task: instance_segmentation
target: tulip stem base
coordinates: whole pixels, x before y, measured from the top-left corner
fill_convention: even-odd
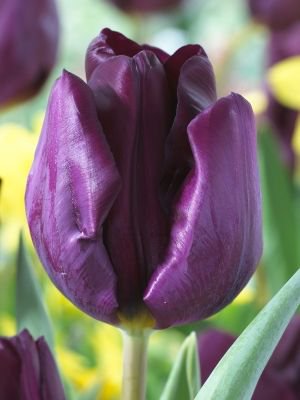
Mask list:
[[[123,367],[122,400],[145,400],[146,386],[147,364],[147,351],[149,335],[149,330],[142,330],[133,332],[123,331]]]

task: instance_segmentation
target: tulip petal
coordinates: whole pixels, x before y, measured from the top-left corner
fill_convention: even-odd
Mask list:
[[[104,28],[100,33],[90,44],[87,50],[86,57],[86,72],[87,80],[89,80],[93,72],[98,65],[104,62],[109,58],[113,56],[121,55],[125,55],[129,57],[132,57],[138,53],[143,50],[141,46],[132,40],[128,38],[122,34],[118,32],[110,30],[109,28]]]
[[[0,82],[1,86],[0,97],[0,106],[6,106],[13,102],[17,102],[33,95],[38,91],[48,76],[55,63],[58,48],[59,28],[58,16],[56,6],[54,0],[29,0],[23,1],[7,0],[1,2],[0,21]]]
[[[259,182],[256,159],[256,136],[254,118],[250,105],[240,95],[233,94],[221,99],[197,116],[188,127],[188,135],[193,154],[194,163],[186,177],[173,203],[171,233],[165,259],[152,276],[144,296],[144,301],[157,322],[157,328],[165,328],[172,325],[186,323],[204,318],[212,314],[230,302],[246,284],[252,274],[261,254],[261,216]]]
[[[226,332],[211,329],[201,333],[198,337],[198,346],[200,363],[201,377],[201,381],[202,385],[203,385],[218,363],[230,347],[234,342],[236,338],[232,335]]]
[[[254,18],[260,22],[267,25],[271,30],[279,30],[284,29],[299,21],[300,15],[300,4],[298,0],[285,0],[283,3],[282,0],[248,0],[249,9]]]
[[[166,217],[161,206],[159,192],[164,156],[165,141],[171,125],[172,116],[169,104],[169,89],[164,67],[152,51],[143,51],[131,58],[124,56],[116,56],[99,65],[88,82],[94,93],[102,126],[122,177],[122,189],[104,225],[105,244],[115,269],[118,280],[118,298],[123,312],[129,314],[136,313],[142,302],[143,293],[149,278],[161,258],[167,242],[168,232]]]
[[[192,119],[210,105],[216,101],[216,94],[215,81],[213,69],[203,49],[197,45],[188,45],[178,50],[174,55],[170,57],[165,66],[171,85],[177,88],[176,101],[176,114],[174,122],[166,143],[165,170],[162,186],[164,187],[166,208],[169,208],[169,203],[173,198],[185,177],[192,157],[192,153],[186,132],[188,124],[192,121]]]
[[[37,348],[39,357],[40,370],[40,374],[43,378],[40,383],[40,388],[42,399],[47,399],[64,400],[65,398],[63,387],[59,377],[58,369],[51,353],[47,344],[43,338],[39,338],[36,343]]]
[[[162,50],[156,47],[145,44],[146,45],[140,45],[137,43],[118,32],[110,30],[109,28],[105,28],[100,33],[90,44],[87,50],[86,57],[86,72],[87,80],[89,80],[93,72],[98,66],[109,58],[114,56],[121,55],[132,57],[144,50],[152,51],[163,64],[169,59],[169,54]]]
[[[2,395],[5,394],[7,399],[16,400],[20,398],[19,393],[20,395],[19,380],[21,372],[21,363],[18,356],[12,344],[8,340],[4,338],[0,338],[0,392]]]
[[[27,330],[24,330],[16,336],[11,338],[0,338],[0,387],[1,399],[14,400],[49,400],[53,399],[58,400],[64,400],[65,398],[63,389],[55,362],[51,353],[44,339],[40,338],[35,342]]]
[[[292,387],[293,387],[296,393],[300,394],[300,383],[299,379],[300,367],[300,353],[299,349],[300,343],[299,344],[300,330],[300,316],[296,315],[291,321],[287,329],[284,333],[269,361],[268,366],[278,373],[281,379],[286,382]]]
[[[57,287],[77,306],[95,318],[114,323],[116,322],[115,274],[102,240],[102,225],[118,193],[120,186],[120,178],[110,151],[97,118],[97,113],[92,93],[84,81],[65,71],[57,82],[51,94],[42,133],[28,181],[26,196],[27,215],[33,241],[44,266]]]
[[[31,336],[27,330],[23,330],[20,334],[12,339],[12,342],[20,360],[21,370],[19,383],[20,391],[24,400],[40,400],[39,385],[39,381],[40,371],[38,355],[37,349],[34,341]]]

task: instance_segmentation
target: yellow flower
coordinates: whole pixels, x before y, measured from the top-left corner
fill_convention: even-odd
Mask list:
[[[300,110],[300,56],[296,56],[294,57],[288,58],[276,64],[270,68],[267,76],[268,82],[274,95],[279,102],[288,107],[293,109]]]
[[[56,319],[63,318],[67,314],[70,319],[70,317],[75,320],[79,320],[85,318],[85,314],[76,307],[74,306],[72,302],[65,297],[53,284],[50,280],[47,280],[44,288],[44,292],[45,300],[48,306],[51,315]]]
[[[266,111],[268,101],[266,93],[262,90],[256,89],[258,90],[253,90],[243,94],[243,95],[250,103],[252,107],[253,111],[255,115],[259,115]]]
[[[97,379],[99,379],[97,368],[88,367],[88,363],[85,357],[77,353],[66,348],[61,346],[57,346],[56,351],[59,366],[62,373],[68,382],[72,383],[74,387],[77,391],[82,391],[97,383]]]
[[[298,155],[300,155],[300,115],[297,120],[295,131],[295,133],[293,137],[293,146]]]
[[[105,324],[100,323],[96,325],[96,330],[92,338],[93,347],[99,361],[99,372],[101,392],[99,400],[110,400],[120,398],[122,371],[122,355],[121,340],[122,342],[121,333],[116,328]]]
[[[233,303],[236,304],[247,304],[251,303],[254,299],[255,297],[255,293],[254,289],[249,286],[246,286],[241,292],[234,300]]]
[[[38,138],[39,130],[35,121],[35,131],[30,131],[19,125],[10,123],[0,125],[0,176],[2,180],[1,186],[0,205],[1,233],[1,243],[5,244],[7,250],[15,249],[18,239],[20,228],[26,226],[24,202],[24,197],[27,177],[31,166]]]
[[[0,318],[0,328],[1,336],[14,336],[16,333],[16,324],[15,320],[11,315],[4,313],[3,313]]]

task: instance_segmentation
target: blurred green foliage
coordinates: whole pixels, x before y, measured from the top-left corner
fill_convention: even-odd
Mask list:
[[[188,41],[202,44],[211,59],[216,71],[218,88],[221,95],[234,91],[244,94],[264,86],[264,56],[267,32],[250,22],[244,0],[187,0],[184,8],[171,14],[152,16],[142,19],[137,16],[124,15],[103,0],[59,0],[62,31],[59,60],[56,67],[40,95],[31,101],[0,115],[0,136],[5,131],[13,137],[10,142],[11,154],[7,144],[0,146],[0,175],[12,177],[3,182],[0,200],[1,219],[0,268],[0,335],[13,335],[16,331],[16,304],[15,300],[18,232],[24,225],[23,201],[25,180],[29,168],[28,161],[33,155],[33,145],[28,143],[28,137],[36,138],[41,125],[40,116],[44,113],[52,84],[64,68],[84,78],[84,59],[87,46],[103,27],[108,26],[136,39],[148,42],[171,52]],[[270,133],[265,131],[259,134],[259,141],[264,213],[264,254],[259,271],[242,294],[224,310],[207,320],[191,325],[154,333],[150,340],[147,400],[157,400],[161,393],[179,348],[185,337],[193,330],[201,330],[207,327],[216,327],[237,334],[241,332],[270,298],[286,281],[300,264],[299,253],[300,192],[297,183],[285,169],[280,160],[278,147]],[[29,255],[33,262],[33,275],[42,288],[43,298],[55,328],[55,340],[59,366],[70,388],[70,400],[93,399],[98,392],[98,399],[109,400],[117,399],[120,393],[121,371],[121,336],[116,329],[93,320],[79,311],[56,290],[41,267],[30,242],[29,233],[25,230],[25,240]],[[11,166],[1,161],[13,157],[18,174],[11,175]],[[1,198],[7,198],[6,204],[14,204],[13,215],[1,203]],[[23,325],[21,315],[24,311],[19,300],[19,324]],[[22,289],[19,279],[17,291],[28,290],[28,286]],[[19,257],[19,268],[24,261],[22,253]],[[15,241],[10,239],[9,232],[15,236]],[[23,160],[24,152],[28,157]]]

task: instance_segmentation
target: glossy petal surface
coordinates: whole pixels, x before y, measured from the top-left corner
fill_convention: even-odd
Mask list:
[[[103,243],[102,225],[120,189],[119,175],[97,117],[95,105],[91,91],[85,83],[75,76],[65,72],[55,85],[49,101],[45,122],[27,185],[26,200],[27,215],[33,241],[43,264],[53,281],[62,292],[87,313],[105,321],[116,322],[115,310],[117,306],[115,295],[115,277],[112,266]]]
[[[99,64],[88,82],[94,93],[99,117],[122,179],[122,188],[104,224],[104,241],[117,276],[119,302],[125,313],[129,314],[142,304],[143,292],[152,273],[161,259],[168,237],[168,223],[160,202],[159,192],[163,163],[165,141],[171,125],[171,113],[167,80],[163,66],[153,52],[144,50],[131,58],[126,56],[117,56]]]
[[[0,108],[25,99],[36,93],[47,78],[55,63],[58,46],[59,28],[58,16],[54,0],[28,0],[24,1],[16,0],[1,0],[0,5],[0,83],[1,87],[0,96]]]
[[[170,204],[173,199],[189,169],[193,157],[187,133],[187,127],[194,117],[203,111],[203,110],[216,101],[216,93],[214,73],[211,65],[203,49],[197,45],[189,45],[181,48],[167,60],[165,67],[170,85],[173,93],[173,101],[175,101],[175,116],[171,130],[166,142],[165,160],[164,169],[164,175],[162,184],[165,207],[170,209]]]
[[[169,243],[165,258],[152,276],[144,296],[144,300],[157,321],[158,327],[163,328],[172,325],[185,323],[207,317],[230,302],[248,281],[261,255],[261,221],[260,196],[256,156],[256,136],[254,119],[250,105],[239,95],[232,94],[226,98],[222,98],[195,118],[188,127],[189,141],[192,149],[194,162],[182,185],[172,208],[172,222]]]
[[[86,59],[87,84],[66,72],[53,89],[41,138],[29,180],[26,201],[28,218],[34,243],[45,268],[59,289],[83,310],[96,318],[113,324],[138,319],[140,311],[148,307],[158,329],[194,321],[210,315],[230,302],[246,283],[253,272],[261,254],[261,229],[260,198],[256,160],[256,138],[253,114],[247,102],[236,94],[217,101],[213,70],[204,50],[198,45],[184,46],[171,56],[160,50],[147,45],[139,45],[119,33],[105,28],[88,48]]]
[[[163,64],[169,59],[169,55],[162,50],[156,47],[145,44],[146,45],[140,45],[118,32],[110,30],[109,28],[105,28],[100,33],[90,44],[87,50],[85,63],[87,80],[89,80],[95,68],[96,68],[103,63],[109,58],[120,55],[124,55],[129,57],[133,57],[143,50],[148,50],[154,53]]]

